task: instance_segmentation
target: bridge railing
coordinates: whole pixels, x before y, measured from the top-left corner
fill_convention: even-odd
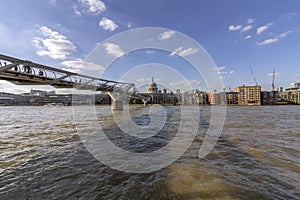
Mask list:
[[[119,91],[128,91],[132,88],[134,88],[134,84],[122,82],[103,79],[85,75],[80,74],[73,72],[60,69],[36,63],[26,60],[24,60],[0,54],[0,79],[9,81],[16,84],[21,85],[50,85],[54,87],[61,88],[69,88],[86,89],[100,91],[118,92]]]
[[[48,66],[35,63],[27,60],[23,60],[15,58],[0,54],[0,78],[13,82],[17,84],[47,85],[51,85],[59,88],[74,87],[78,89],[92,89],[102,91],[117,89],[121,89],[127,85],[131,85],[131,83],[126,83],[120,82],[97,78],[68,71],[55,68]]]
[[[84,90],[103,91],[111,93],[122,93],[128,96],[134,95],[137,98],[141,98],[144,100],[148,99],[138,94],[133,83],[120,82],[98,78],[60,69],[55,68],[25,60],[20,59],[0,54],[0,79],[9,81],[15,84],[20,85],[50,85],[57,88],[75,88],[80,90]]]

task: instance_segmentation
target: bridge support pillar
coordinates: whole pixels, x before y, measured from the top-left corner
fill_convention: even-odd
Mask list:
[[[123,110],[123,101],[125,97],[125,96],[124,92],[108,92],[108,93],[112,100],[111,107],[112,110]]]
[[[111,109],[114,110],[123,110],[123,101],[119,100],[113,100],[111,105]]]
[[[144,106],[148,106],[147,105],[148,100],[142,99],[142,100],[144,104]]]

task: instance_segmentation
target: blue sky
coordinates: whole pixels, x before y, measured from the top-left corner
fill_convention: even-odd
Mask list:
[[[99,44],[114,35],[131,29],[147,27],[162,27],[183,33],[198,42],[208,53],[214,61],[219,70],[219,74],[223,77],[224,85],[233,89],[237,86],[244,84],[255,84],[248,66],[253,68],[256,78],[265,90],[271,89],[272,78],[268,76],[276,67],[276,76],[275,85],[288,87],[291,82],[300,82],[300,1],[296,0],[250,0],[246,1],[236,0],[192,0],[188,1],[170,0],[155,0],[151,1],[137,0],[115,0],[111,1],[89,0],[25,0],[1,0],[0,5],[0,53],[68,70],[78,70],[78,66],[85,67],[83,60]],[[160,77],[156,67],[151,70],[151,65],[143,65],[144,73],[140,70],[136,71],[139,76],[131,76],[131,80],[141,85],[148,83],[151,77],[155,76],[156,80],[171,89],[178,87],[185,87],[181,80],[175,81],[166,73]],[[145,52],[135,53],[132,58],[144,58],[144,63],[135,60],[130,66],[145,64],[149,55],[156,57],[156,61],[152,59],[148,61],[176,66],[183,61],[177,58],[168,63],[164,62],[169,58],[161,59],[164,54],[155,52],[153,56],[151,50],[145,50]],[[192,75],[192,71],[188,72],[191,68],[182,64],[181,73],[186,73],[186,79],[195,88],[203,86],[201,77]],[[17,87],[0,80],[0,91],[26,91],[32,87]],[[115,71],[129,69],[128,58],[126,62],[121,61],[113,67]],[[109,45],[106,49],[117,57],[121,56],[125,57],[116,46]],[[113,70],[103,74],[103,78],[125,78],[114,76]],[[46,88],[34,86],[33,88]],[[196,49],[190,49],[192,53]],[[128,64],[127,68],[122,66]]]

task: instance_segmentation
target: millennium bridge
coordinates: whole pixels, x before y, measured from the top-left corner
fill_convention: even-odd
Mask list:
[[[138,93],[133,83],[128,83],[104,79],[81,74],[60,69],[36,63],[26,60],[24,60],[0,54],[0,60],[2,61],[0,67],[0,80],[5,80],[17,85],[48,85],[52,86],[56,88],[75,88],[81,90],[87,90],[107,92],[112,99],[112,110],[123,110],[123,103],[126,97],[130,96],[138,99],[142,99],[145,106],[150,99]]]

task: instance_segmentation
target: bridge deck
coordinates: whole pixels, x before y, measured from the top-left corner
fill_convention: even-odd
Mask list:
[[[0,54],[0,79],[8,81],[13,83],[17,85],[50,85],[57,88],[73,88],[87,90],[102,91],[109,92],[118,91],[127,92],[131,89],[133,89],[132,93],[132,97],[143,99],[144,101],[148,101],[150,99],[139,94],[135,92],[135,88],[133,83],[120,82],[98,78],[80,74],[36,63],[26,60],[24,60]]]

